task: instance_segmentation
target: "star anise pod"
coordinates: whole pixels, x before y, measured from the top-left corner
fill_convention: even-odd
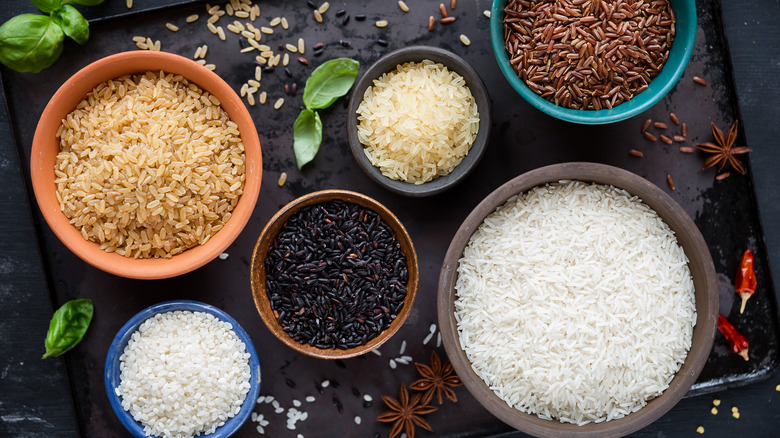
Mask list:
[[[399,393],[398,400],[383,394],[382,399],[391,410],[378,415],[377,420],[381,422],[394,422],[390,432],[390,438],[393,438],[403,430],[409,438],[414,438],[415,426],[418,426],[432,432],[433,430],[429,423],[421,417],[438,409],[423,402],[421,394],[415,394],[410,397],[407,389],[405,385],[401,384],[399,388]]]
[[[423,400],[424,405],[431,402],[434,393],[439,405],[443,404],[443,400],[442,393],[448,399],[453,402],[457,402],[457,398],[454,392],[451,388],[462,385],[462,382],[454,372],[452,365],[448,362],[442,366],[441,360],[433,350],[430,357],[430,366],[418,363],[414,363],[421,377],[421,378],[410,385],[410,388],[419,391],[424,391]]]
[[[735,170],[745,175],[745,170],[738,156],[736,155],[752,152],[752,150],[746,147],[734,147],[733,145],[737,136],[737,131],[738,121],[735,120],[725,137],[722,131],[711,122],[712,132],[716,143],[707,142],[694,145],[701,150],[713,154],[706,159],[702,168],[703,169],[718,165],[718,172],[720,172],[728,162]]]

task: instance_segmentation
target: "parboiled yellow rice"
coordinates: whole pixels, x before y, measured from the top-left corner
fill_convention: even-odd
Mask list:
[[[384,74],[367,89],[358,110],[358,136],[367,157],[387,178],[421,184],[450,173],[469,152],[479,129],[479,115],[476,102],[463,77],[440,64],[425,60],[419,63],[405,63],[392,72]]]
[[[86,239],[98,243],[105,251],[136,258],[170,257],[194,246],[204,244],[229,220],[243,190],[245,178],[245,153],[238,127],[221,107],[217,98],[178,75],[148,72],[143,75],[127,75],[102,83],[92,90],[63,121],[57,133],[61,147],[54,170],[57,195],[62,211]]]

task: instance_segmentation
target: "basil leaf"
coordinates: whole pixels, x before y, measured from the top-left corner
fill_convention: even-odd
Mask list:
[[[78,344],[84,336],[92,319],[94,309],[92,301],[88,299],[79,299],[69,301],[62,305],[53,315],[45,341],[46,352],[42,358],[58,356],[69,350]]]
[[[12,18],[0,26],[0,62],[12,69],[19,72],[38,72],[54,63],[60,55],[63,49],[63,42],[64,36],[62,30],[47,16],[32,14],[22,14]]]
[[[42,12],[49,13],[60,7],[62,4],[62,0],[31,0],[34,5],[38,7]]]
[[[87,42],[89,35],[89,26],[87,21],[75,7],[66,5],[52,12],[51,16],[53,21],[60,27],[65,34],[81,45]]]
[[[337,99],[347,93],[353,84],[357,75],[359,65],[358,61],[348,58],[337,58],[328,61],[317,67],[311,74],[306,83],[303,95],[303,102],[307,109],[323,109],[328,107]]]
[[[294,124],[294,152],[299,170],[306,164],[313,160],[319,149],[322,139],[322,124],[319,116],[314,110],[306,109],[301,111]]]
[[[61,3],[65,4],[72,3],[82,5],[92,6],[100,4],[104,2],[104,0],[65,0]]]

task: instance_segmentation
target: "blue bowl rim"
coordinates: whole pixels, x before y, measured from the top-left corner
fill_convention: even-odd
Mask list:
[[[226,421],[224,425],[218,428],[211,435],[202,435],[212,438],[228,437],[237,431],[246,421],[250,416],[259,394],[261,382],[261,372],[258,355],[250,337],[237,321],[221,309],[205,303],[191,300],[172,300],[153,305],[139,312],[121,327],[109,347],[104,370],[104,382],[109,402],[115,414],[125,428],[138,438],[146,438],[143,426],[133,418],[131,414],[123,409],[119,398],[114,391],[119,381],[119,358],[123,352],[130,337],[144,321],[156,314],[180,310],[181,311],[205,312],[213,315],[223,321],[230,323],[237,336],[243,341],[250,356],[250,388],[238,414]]]
[[[612,109],[592,110],[579,110],[557,106],[536,94],[524,83],[510,66],[504,43],[502,22],[504,14],[503,7],[507,0],[493,0],[491,7],[490,28],[491,42],[495,58],[503,75],[522,98],[532,106],[553,117],[570,122],[589,125],[608,124],[628,119],[650,108],[663,98],[676,84],[684,72],[690,59],[694,47],[697,28],[696,8],[694,0],[669,0],[673,4],[685,6],[687,21],[682,23],[680,14],[676,13],[676,35],[669,53],[682,51],[680,62],[673,65],[667,62],[659,75],[651,81],[649,88],[628,101]],[[664,84],[658,88],[653,87],[653,83],[660,83],[659,78]],[[688,42],[681,50],[678,41]],[[675,6],[675,12],[679,11]]]

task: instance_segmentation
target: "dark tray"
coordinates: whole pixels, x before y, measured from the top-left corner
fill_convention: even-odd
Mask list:
[[[699,2],[697,44],[685,75],[667,97],[645,113],[630,120],[606,126],[577,126],[545,116],[522,101],[501,75],[490,48],[489,23],[475,2],[461,2],[453,14],[458,21],[429,33],[426,28],[429,15],[439,16],[436,4],[414,4],[407,15],[392,1],[348,6],[351,22],[342,27],[335,2],[320,25],[301,1],[294,5],[261,3],[262,17],[286,16],[292,27],[264,39],[263,43],[282,44],[305,37],[309,67],[291,61],[292,80],[279,68],[273,73],[264,73],[262,89],[269,92],[269,103],[284,95],[282,85],[297,80],[300,90],[310,71],[323,60],[344,55],[361,60],[361,71],[388,50],[414,44],[428,44],[455,51],[477,69],[486,84],[493,103],[493,137],[482,162],[470,177],[448,193],[422,200],[400,197],[380,188],[359,170],[349,151],[346,139],[345,98],[321,113],[325,128],[322,149],[312,164],[298,172],[292,152],[292,124],[298,112],[301,92],[276,111],[270,105],[249,107],[259,130],[264,156],[264,182],[254,215],[235,243],[228,249],[229,259],[214,261],[190,274],[168,280],[142,281],[123,279],[92,268],[69,252],[54,236],[37,209],[33,208],[41,253],[54,305],[78,297],[92,298],[97,308],[93,325],[81,346],[65,356],[80,428],[85,437],[128,436],[107,404],[102,375],[107,348],[119,327],[141,309],[163,300],[185,298],[214,304],[235,317],[253,338],[261,357],[264,382],[260,393],[274,395],[286,408],[312,394],[318,400],[301,408],[310,412],[308,421],[298,423],[296,432],[308,436],[386,436],[389,428],[373,420],[384,408],[378,396],[396,393],[399,383],[411,383],[417,376],[412,365],[388,366],[389,358],[396,357],[403,339],[408,342],[407,353],[425,364],[435,340],[423,346],[430,325],[436,321],[436,287],[441,262],[452,235],[471,209],[491,191],[518,174],[548,164],[569,161],[595,161],[625,168],[646,178],[668,191],[692,216],[708,242],[720,280],[721,310],[751,342],[749,363],[728,351],[725,341],[719,334],[707,364],[689,395],[702,394],[767,378],[780,364],[778,312],[748,159],[743,160],[749,173],[715,181],[713,169],[700,170],[705,155],[678,153],[678,144],[649,143],[640,133],[640,126],[647,117],[668,123],[671,110],[689,125],[688,144],[711,140],[710,120],[725,130],[739,115],[718,2]],[[282,205],[303,194],[326,188],[353,189],[373,197],[392,209],[409,230],[418,252],[421,279],[415,308],[403,328],[381,350],[382,356],[372,355],[338,362],[318,360],[296,354],[271,336],[254,308],[249,283],[249,257],[263,225]],[[106,8],[94,10],[91,40],[82,48],[68,43],[60,61],[38,75],[15,73],[2,68],[2,79],[19,154],[30,195],[29,152],[37,121],[50,97],[66,78],[88,63],[112,53],[136,49],[131,37],[141,35],[161,40],[163,50],[191,57],[198,45],[209,43],[209,61],[217,65],[217,72],[236,89],[254,73],[253,54],[241,54],[237,37],[228,31],[228,41],[222,42],[205,28],[205,7],[192,1],[167,0],[168,8],[124,11]],[[458,388],[458,404],[448,403],[428,417],[438,436],[463,437],[491,436],[511,430],[481,407],[463,388]],[[742,316],[731,284],[743,249],[754,250],[759,288]],[[272,421],[265,432],[272,436],[286,432],[284,415],[274,414],[271,405],[261,404],[254,410]],[[373,405],[367,409],[352,393],[353,387],[374,397]],[[325,54],[318,59],[311,55],[311,46],[318,41],[326,44]],[[314,384],[326,379],[341,383],[319,393]],[[202,16],[195,24],[186,25],[183,17],[196,12]],[[258,436],[249,421],[238,436]],[[281,172],[288,172],[288,183],[280,188],[275,182]],[[692,82],[692,75],[704,76],[710,83],[703,87]],[[387,19],[391,25],[381,30],[372,24],[378,19]],[[462,32],[473,41],[467,48],[457,40]],[[628,155],[630,147],[644,151],[643,159]],[[170,21],[182,27],[174,34],[163,26]],[[666,174],[673,176],[677,190],[667,189]],[[354,21],[354,14],[367,13],[366,22]],[[389,40],[389,48],[376,44],[377,37]],[[335,409],[334,396],[343,404],[343,413]],[[352,420],[357,414],[364,420],[358,427]],[[349,40],[351,47],[343,47],[338,40]],[[745,144],[742,130],[736,143]]]

